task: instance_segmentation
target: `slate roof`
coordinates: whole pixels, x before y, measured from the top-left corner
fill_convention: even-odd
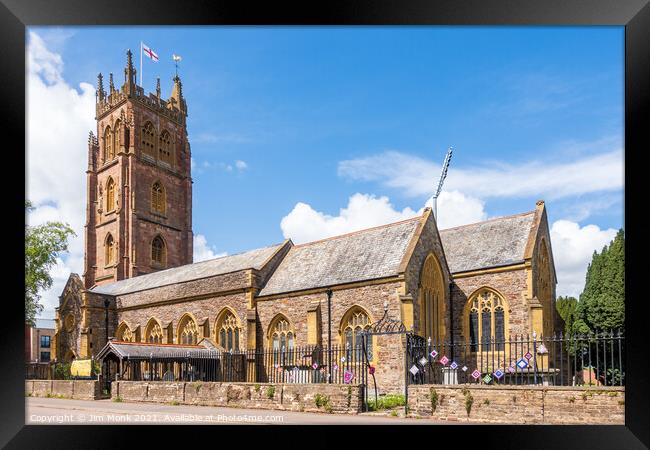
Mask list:
[[[259,294],[261,296],[302,290],[396,275],[401,261],[416,230],[421,216],[403,221],[309,243],[293,246],[289,251]]]
[[[489,220],[439,231],[446,257],[451,273],[455,273],[514,264],[523,262],[525,250],[531,228],[534,224],[535,210],[530,212],[504,217]]]
[[[153,344],[149,343],[134,343],[118,341],[109,341],[99,353],[96,358],[100,359],[104,358],[107,354],[112,353],[122,359],[138,359],[154,357],[184,357],[188,356],[195,357],[214,355],[215,351],[200,345]]]
[[[130,278],[92,288],[91,292],[99,294],[119,295],[198,279],[252,268],[260,270],[264,264],[284,243],[252,250],[246,252],[185,265]]]

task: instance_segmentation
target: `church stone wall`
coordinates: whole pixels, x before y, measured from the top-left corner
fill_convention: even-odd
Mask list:
[[[470,296],[478,289],[484,287],[490,287],[500,292],[508,303],[509,321],[506,330],[506,338],[515,334],[530,333],[529,308],[528,300],[524,297],[527,291],[527,277],[526,270],[522,269],[493,273],[488,273],[455,279],[452,288],[453,322],[454,342],[464,342],[468,338],[463,335],[463,322],[468,320],[464,315],[464,309]]]
[[[440,265],[444,279],[443,284],[445,289],[443,307],[443,312],[448,310],[449,295],[448,288],[450,280],[450,273],[444,255],[443,249],[432,213],[427,218],[419,238],[406,269],[405,275],[406,285],[406,294],[411,294],[413,301],[413,324],[416,331],[420,329],[420,300],[419,296],[420,278],[423,265],[428,255],[432,253],[435,255]],[[445,329],[448,330],[450,325],[448,318],[448,314],[442,314],[445,319]]]
[[[257,311],[259,319],[258,332],[262,334],[257,344],[268,350],[269,346],[269,326],[274,317],[280,313],[286,316],[294,328],[296,335],[296,346],[308,345],[308,311],[316,305],[320,305],[320,345],[327,346],[328,332],[328,307],[326,292],[317,292],[308,294],[275,298],[268,300],[262,298],[257,301]],[[356,305],[363,307],[373,322],[380,320],[384,313],[384,302],[388,301],[388,316],[400,321],[400,307],[399,292],[403,287],[403,283],[399,281],[333,290],[331,305],[332,317],[331,321],[332,337],[332,345],[344,345],[340,332],[342,319],[348,310]],[[403,387],[404,379],[402,343],[399,336],[376,336],[374,352],[377,358],[372,363],[376,368],[376,376],[380,391],[389,390],[398,390]],[[360,378],[360,373],[354,375]]]
[[[164,305],[145,305],[136,309],[118,310],[117,315],[118,323],[125,321],[133,331],[138,326],[140,326],[142,340],[144,340],[144,332],[148,321],[152,318],[158,319],[165,328],[171,322],[174,335],[172,343],[177,343],[177,330],[178,322],[185,313],[191,313],[198,321],[197,326],[202,325],[204,319],[208,318],[209,328],[209,336],[204,337],[215,338],[215,323],[218,316],[226,306],[235,311],[240,323],[240,338],[239,349],[245,349],[247,340],[246,313],[246,293],[240,293],[227,295],[215,296],[198,300],[183,301]]]

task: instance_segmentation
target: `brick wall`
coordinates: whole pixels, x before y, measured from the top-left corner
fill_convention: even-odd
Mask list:
[[[356,413],[361,410],[361,386],[357,385],[299,384],[237,383],[201,382],[147,382],[117,381],[112,383],[112,398],[120,397],[124,401],[138,401],[210,406],[227,406],[241,408],[266,409],[313,412],[326,412],[346,414]],[[317,406],[316,399],[318,395],[327,400],[327,405]]]
[[[447,386],[420,385],[409,387],[409,408],[411,414],[428,417],[438,420],[481,423],[528,424],[624,424],[624,403],[625,393],[623,387],[603,387],[595,388],[565,387],[505,386],[496,387],[488,386]],[[437,404],[434,412],[432,405],[432,389],[437,397]],[[466,408],[467,398],[473,399],[469,415]]]
[[[95,380],[25,380],[26,396],[39,397],[60,397],[77,399],[92,400],[101,398],[101,394],[100,383]]]

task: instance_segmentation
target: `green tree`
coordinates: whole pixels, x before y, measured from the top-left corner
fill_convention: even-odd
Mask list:
[[[49,273],[50,269],[56,264],[56,259],[59,254],[68,250],[68,237],[76,235],[67,223],[57,222],[47,222],[38,226],[25,226],[25,310],[26,322],[33,325],[38,314],[42,311],[43,307],[40,303],[40,292],[49,289],[52,285],[52,279]],[[34,209],[30,201],[25,201],[25,214]]]
[[[574,297],[567,296],[565,297],[561,296],[557,298],[556,304],[556,308],[560,316],[563,320],[565,324],[565,334],[569,333],[572,329],[576,316],[576,312],[578,300]]]
[[[573,324],[572,330],[577,333],[600,332],[619,329],[624,332],[624,283],[625,279],[624,268],[624,231],[620,229],[614,240],[599,253],[595,252],[587,271],[585,287],[576,308],[576,318]]]

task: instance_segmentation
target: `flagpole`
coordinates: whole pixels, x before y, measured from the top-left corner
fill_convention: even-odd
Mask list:
[[[140,51],[140,87],[142,87],[143,76],[142,67],[142,54],[143,44],[141,40]]]

